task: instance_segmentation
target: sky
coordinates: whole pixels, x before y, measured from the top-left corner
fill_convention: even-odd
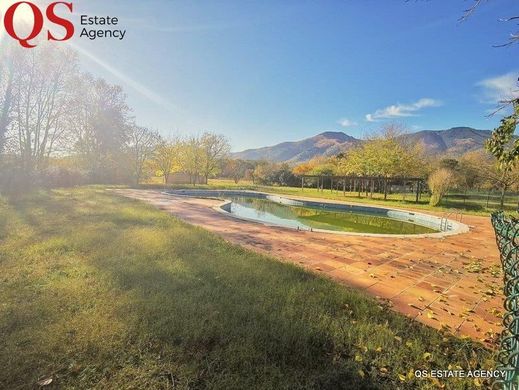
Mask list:
[[[314,1],[294,0],[274,1],[72,0],[77,21],[81,14],[119,17],[119,29],[127,30],[124,40],[110,38],[91,40],[78,36],[82,28],[76,21],[76,35],[70,43],[80,52],[82,69],[124,87],[137,123],[160,131],[164,136],[195,134],[210,131],[226,135],[235,151],[306,138],[325,131],[341,131],[357,137],[365,136],[389,123],[396,123],[411,131],[469,126],[481,129],[491,129],[497,126],[502,115],[487,116],[495,109],[498,100],[514,93],[519,75],[519,45],[501,48],[492,47],[506,42],[518,26],[500,19],[519,14],[519,3],[515,0],[486,1],[467,21],[459,22],[462,12],[472,4],[472,0],[372,0]]]

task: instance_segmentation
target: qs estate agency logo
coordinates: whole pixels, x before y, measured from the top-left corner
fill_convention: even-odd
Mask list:
[[[0,15],[1,25],[9,37],[17,41],[22,47],[30,49],[36,47],[38,39],[60,42],[67,41],[76,35],[80,38],[92,40],[107,38],[124,39],[127,31],[118,28],[119,20],[116,16],[106,16],[102,17],[82,14],[78,16],[81,29],[77,29],[73,21],[75,15],[74,3],[70,2],[57,1],[46,5],[40,5],[33,1],[20,1],[9,5],[5,9],[0,8]]]

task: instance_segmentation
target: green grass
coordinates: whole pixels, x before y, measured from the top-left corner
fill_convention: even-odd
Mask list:
[[[190,226],[165,213],[138,202],[118,197],[97,187],[29,194],[9,201],[0,200],[0,388],[9,390],[33,388],[39,379],[51,377],[53,382],[48,388],[73,389],[340,389],[370,388],[391,389],[437,388],[437,383],[407,375],[414,370],[458,366],[464,369],[494,366],[492,354],[480,345],[446,336],[394,313],[371,298],[319,276],[230,244],[203,229]],[[446,383],[448,389],[473,388],[472,380],[449,379]]]
[[[341,190],[332,192],[328,188],[321,192],[314,188],[305,188],[303,192],[300,187],[291,187],[269,186],[254,185],[249,181],[240,181],[237,185],[233,180],[219,179],[210,179],[208,185],[197,185],[196,188],[213,189],[238,189],[254,190],[293,196],[303,196],[356,203],[378,205],[389,207],[408,208],[439,213],[448,213],[454,209],[462,210],[464,214],[485,216],[489,216],[491,212],[499,208],[498,199],[495,194],[491,198],[488,209],[486,206],[486,196],[479,193],[471,195],[473,196],[465,201],[460,197],[447,196],[442,202],[440,206],[435,207],[429,206],[429,196],[423,193],[418,203],[415,202],[415,194],[409,193],[404,196],[403,194],[388,194],[388,200],[383,200],[383,194],[374,193],[372,198],[368,197],[363,192],[359,198],[358,192],[346,192],[346,197]],[[514,196],[506,196],[505,210],[514,211],[517,209],[517,203]],[[163,189],[164,185],[155,183],[142,185],[143,188],[148,188]],[[166,187],[175,189],[184,188],[193,188],[193,186],[185,185],[177,185]]]
[[[273,192],[280,194],[298,196],[303,196],[359,203],[365,204],[380,205],[388,207],[407,208],[443,213],[448,212],[454,208],[462,210],[465,214],[478,215],[489,215],[491,211],[477,205],[471,203],[463,204],[463,202],[443,201],[441,205],[437,207],[433,207],[429,205],[429,197],[425,195],[416,203],[414,194],[407,194],[405,197],[401,194],[393,194],[389,195],[387,200],[383,200],[383,194],[374,194],[373,198],[365,197],[365,193],[359,198],[357,192],[353,193],[347,192],[345,197],[342,191],[336,191],[332,192],[329,190],[319,191],[313,188],[306,188],[301,192],[301,188],[289,187],[257,186],[258,190]]]

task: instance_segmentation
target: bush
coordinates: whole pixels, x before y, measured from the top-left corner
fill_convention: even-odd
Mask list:
[[[431,191],[430,206],[438,206],[440,203],[443,197],[447,192],[449,188],[452,184],[454,178],[454,174],[450,169],[444,168],[440,168],[431,174],[428,180],[428,184]]]
[[[49,167],[42,172],[38,177],[38,182],[39,186],[47,188],[70,187],[81,185],[88,184],[87,178],[84,172],[78,169],[73,168],[55,167]]]
[[[24,174],[21,168],[17,165],[14,159],[9,156],[4,156],[0,155],[0,194],[12,196],[29,190],[35,187],[33,176]]]
[[[6,195],[13,196],[39,188],[46,188],[71,187],[81,185],[90,184],[88,178],[83,171],[74,168],[54,167],[50,167],[42,171],[29,174],[22,169],[13,161],[4,161],[0,163],[0,193]]]
[[[292,186],[298,184],[298,179],[293,173],[291,167],[285,163],[281,164],[271,163],[262,163],[255,168],[254,174],[255,180],[257,184],[266,185]]]

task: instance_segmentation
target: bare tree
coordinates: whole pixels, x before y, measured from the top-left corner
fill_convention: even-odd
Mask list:
[[[463,14],[459,20],[464,21],[470,18],[483,3],[483,0],[474,0],[471,6],[465,10]],[[511,33],[508,42],[500,44],[494,46],[499,47],[509,46],[515,43],[519,42],[519,29],[518,31]],[[519,22],[519,15],[513,15],[515,16],[510,16],[500,19],[500,21],[505,22]]]
[[[212,133],[204,133],[201,138],[200,142],[202,151],[202,167],[201,171],[207,182],[210,176],[216,174],[220,168],[222,163],[228,155],[230,151],[230,146],[229,142],[225,136]]]
[[[236,185],[241,180],[246,177],[247,173],[253,166],[246,161],[238,159],[226,159],[223,164],[223,173],[224,177],[228,177],[233,179]]]
[[[25,175],[31,175],[35,172],[46,167],[50,156],[54,153],[62,151],[65,146],[64,142],[67,129],[66,113],[70,106],[70,92],[69,83],[71,79],[77,72],[77,58],[75,52],[65,49],[47,46],[17,58],[15,75],[11,74],[11,80],[10,89],[7,94],[10,101],[9,108],[3,107],[12,113],[2,117],[8,124],[8,131],[13,138],[13,151],[19,158],[21,169]]]
[[[0,156],[4,150],[7,133],[12,119],[13,97],[13,93],[16,67],[15,60],[18,53],[15,53],[15,47],[5,43],[0,45],[0,49],[6,54],[0,58]]]
[[[133,169],[133,177],[137,186],[142,178],[144,166],[147,160],[150,159],[157,149],[158,146],[161,139],[159,133],[149,130],[148,128],[135,125],[129,127],[127,145]]]

